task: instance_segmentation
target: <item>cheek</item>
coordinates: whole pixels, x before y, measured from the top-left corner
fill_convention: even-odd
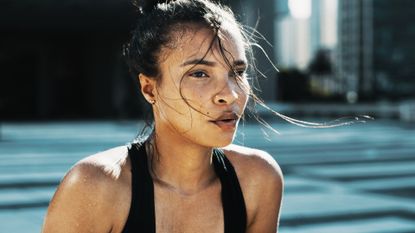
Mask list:
[[[239,97],[239,101],[238,103],[241,109],[244,110],[247,104],[249,98],[249,94],[246,92],[244,92],[240,94]]]
[[[196,85],[190,85],[185,83],[187,82],[182,82],[181,87],[180,84],[160,87],[159,94],[160,102],[159,107],[159,111],[162,117],[181,125],[187,129],[186,123],[191,124],[190,120],[198,116],[195,112],[200,112],[206,114],[206,91],[202,88]]]
[[[181,97],[179,89],[171,82],[167,80],[159,86],[157,90],[158,105],[157,105],[160,116],[171,120],[173,119],[180,118],[180,116],[187,115],[189,110],[185,108],[185,103],[182,97]]]
[[[239,91],[238,95],[239,97],[239,102],[245,106],[249,98],[251,92],[251,88],[250,85],[247,80],[242,80],[238,83]]]
[[[245,77],[241,78],[239,81],[241,90],[247,94],[245,95],[249,95],[251,92],[251,86],[247,78]]]
[[[191,83],[191,85],[189,81],[189,83],[183,83],[182,88],[182,92],[183,96],[191,107],[192,107],[199,111],[202,111],[213,97],[214,90],[213,89],[210,84],[202,83],[204,82],[196,83]]]

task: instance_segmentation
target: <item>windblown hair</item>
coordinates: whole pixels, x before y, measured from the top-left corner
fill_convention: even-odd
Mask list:
[[[160,60],[160,56],[163,48],[174,48],[174,44],[177,40],[177,32],[186,32],[186,30],[191,30],[190,25],[211,29],[213,37],[209,49],[205,54],[206,55],[215,43],[218,45],[221,55],[231,70],[233,67],[224,54],[228,53],[222,46],[221,38],[217,35],[223,24],[231,25],[232,29],[240,32],[249,62],[249,69],[252,69],[254,63],[251,48],[251,41],[240,23],[238,23],[231,9],[218,3],[207,0],[172,0],[150,1],[136,0],[132,2],[138,9],[137,27],[132,32],[132,36],[130,42],[124,47],[124,54],[127,60],[132,76],[136,78],[139,74],[143,74],[154,79],[159,80],[163,77],[159,68]],[[188,101],[182,94],[182,99],[192,108],[197,111]],[[254,96],[251,89],[247,89],[249,96]],[[148,121],[146,126],[150,126],[152,122]]]
[[[225,56],[226,53],[221,46],[221,39],[217,34],[224,22],[228,23],[241,33],[247,56],[249,62],[248,71],[250,78],[250,83],[251,87],[248,91],[250,101],[248,105],[249,117],[255,118],[259,122],[272,131],[279,133],[273,128],[256,113],[256,106],[258,105],[266,109],[276,116],[280,117],[289,122],[299,126],[313,128],[325,128],[332,127],[354,123],[361,120],[357,119],[348,120],[347,119],[340,119],[330,122],[322,123],[318,123],[303,121],[291,118],[271,109],[259,98],[252,91],[259,88],[256,77],[256,73],[262,74],[256,68],[252,50],[252,47],[256,47],[268,57],[262,48],[257,42],[258,39],[265,39],[256,30],[239,24],[230,8],[212,0],[133,0],[133,5],[137,8],[138,14],[136,27],[132,32],[132,36],[130,42],[125,45],[124,52],[131,74],[135,78],[142,74],[157,80],[161,79],[162,75],[159,67],[160,59],[160,55],[163,48],[174,48],[175,38],[174,32],[182,30],[187,30],[191,24],[212,29],[214,37],[211,44],[218,43],[224,59],[230,65]],[[151,122],[147,122],[148,128],[151,128]],[[271,65],[276,69],[272,61],[269,60]],[[142,134],[147,130],[144,127]],[[195,109],[188,103],[189,107]],[[188,101],[182,96],[185,102]]]
[[[211,2],[207,0],[170,0],[152,1],[136,0],[132,2],[137,8],[139,14],[136,27],[132,34],[131,42],[125,47],[125,53],[131,74],[135,77],[141,73],[154,78],[160,78],[160,71],[158,66],[160,52],[162,48],[167,46],[173,42],[172,32],[186,28],[189,23],[198,25],[209,28],[215,31],[219,30],[223,21],[228,21],[238,27],[240,27],[230,9],[219,4]]]

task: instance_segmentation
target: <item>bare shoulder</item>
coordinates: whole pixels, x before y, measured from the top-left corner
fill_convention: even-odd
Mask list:
[[[92,155],[80,161],[73,166],[63,179],[50,203],[44,223],[43,232],[111,232],[108,230],[114,228],[119,220],[105,213],[111,213],[128,208],[122,198],[129,198],[122,193],[128,193],[129,185],[129,168],[128,153],[126,147],[117,147],[112,149]]]
[[[71,169],[75,171],[91,173],[90,175],[95,175],[103,178],[107,178],[111,180],[117,180],[121,178],[123,169],[129,168],[128,151],[126,146],[119,146],[90,156],[83,159],[76,164],[76,165]]]
[[[75,164],[66,175],[61,183],[61,186],[77,186],[81,188],[93,189],[97,192],[101,191],[100,187],[103,186],[109,188],[106,186],[120,185],[124,180],[128,178],[126,173],[129,167],[128,152],[126,146],[120,146],[86,157]]]
[[[245,196],[248,201],[252,200],[253,202],[257,203],[259,197],[263,196],[264,192],[277,195],[281,195],[283,188],[283,175],[280,167],[274,158],[267,152],[261,150],[235,145],[231,145],[223,148],[226,155],[234,167],[236,172]]]
[[[252,177],[253,173],[261,176],[265,176],[261,178],[267,178],[282,179],[282,172],[277,162],[268,152],[261,150],[232,144],[224,148],[223,149],[225,153],[234,166],[240,171],[238,176],[243,176],[247,175]]]
[[[235,145],[231,145],[223,148],[227,157],[231,162],[235,169],[244,196],[247,212],[248,227],[247,232],[273,232],[277,229],[284,185],[282,172],[279,165],[269,153],[261,150]]]

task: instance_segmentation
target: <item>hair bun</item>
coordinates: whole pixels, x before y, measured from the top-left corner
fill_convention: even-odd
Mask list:
[[[139,9],[140,12],[145,14],[151,11],[155,8],[157,4],[162,3],[167,3],[171,1],[172,0],[132,0],[132,4]]]

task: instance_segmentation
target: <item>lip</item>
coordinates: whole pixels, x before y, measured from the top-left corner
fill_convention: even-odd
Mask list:
[[[226,112],[217,118],[217,119],[211,121],[209,121],[213,123],[223,130],[227,131],[229,130],[233,130],[235,129],[239,119],[239,117],[236,113],[232,112]]]

